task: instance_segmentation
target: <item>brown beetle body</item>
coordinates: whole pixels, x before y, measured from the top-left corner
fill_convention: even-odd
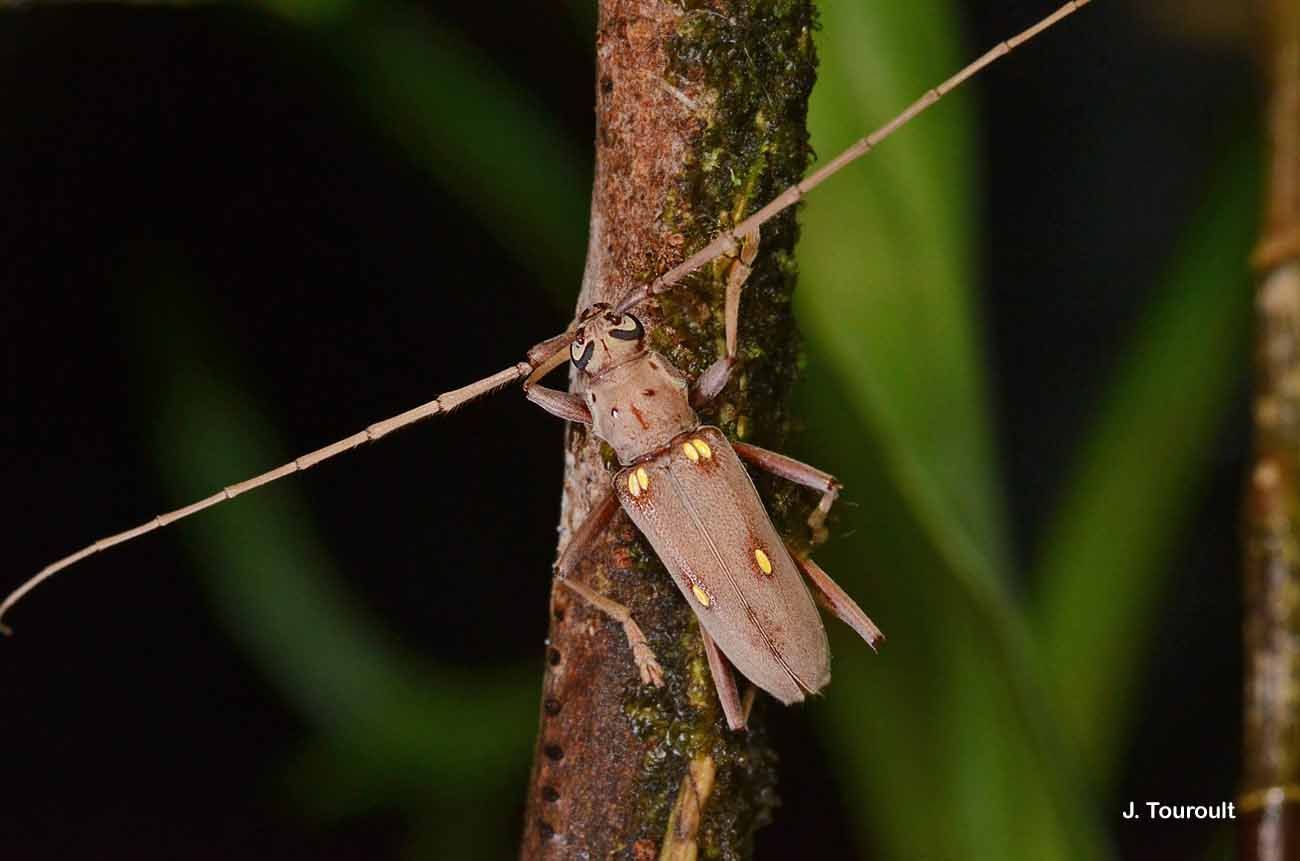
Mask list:
[[[741,674],[785,704],[798,701],[829,683],[829,650],[825,631],[808,589],[769,518],[749,476],[726,438],[717,428],[704,426],[682,435],[638,465],[617,472],[614,484],[621,506],[652,545],[709,635]],[[644,471],[647,486],[632,485]]]
[[[637,318],[596,305],[582,314],[569,353],[579,374],[575,391],[590,411],[592,432],[612,447],[625,467],[614,476],[614,490],[623,509],[649,541],[715,644],[744,676],[785,703],[797,702],[829,682],[829,651],[825,631],[806,585],[769,518],[749,476],[726,437],[715,427],[702,426],[690,402],[688,380],[665,357],[645,347],[645,331]]]

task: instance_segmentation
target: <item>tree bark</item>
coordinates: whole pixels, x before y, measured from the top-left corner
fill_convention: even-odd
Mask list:
[[[762,730],[763,694],[745,734],[726,730],[692,612],[651,550],[621,511],[574,575],[630,608],[666,670],[664,688],[641,686],[620,627],[562,588],[554,588],[539,728],[520,854],[522,858],[742,858],[751,855],[754,831],[769,818],[774,803],[775,759]],[[806,109],[815,69],[812,0],[717,0],[683,3],[666,0],[601,0],[597,36],[597,160],[586,271],[578,306],[615,301],[633,286],[646,283],[799,178],[808,162]],[[798,345],[789,302],[796,275],[792,252],[798,230],[791,211],[765,229],[759,261],[742,298],[739,366],[727,390],[700,416],[734,438],[779,447],[791,424],[786,400],[797,369]],[[709,264],[679,288],[636,310],[650,331],[651,344],[693,379],[723,350],[723,266]],[[609,484],[612,451],[576,426],[567,435],[561,548]],[[807,542],[801,523],[809,502],[803,494],[759,479],[758,484],[783,535]]]
[[[1255,455],[1245,501],[1245,672],[1243,776],[1240,833],[1242,859],[1300,858],[1300,680],[1300,0],[1262,0],[1261,5],[1268,88],[1269,171],[1263,230],[1254,258],[1258,275],[1257,292],[1256,381],[1254,397]]]

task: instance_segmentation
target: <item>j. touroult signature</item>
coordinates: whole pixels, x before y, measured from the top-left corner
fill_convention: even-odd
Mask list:
[[[1176,820],[1235,819],[1237,815],[1235,802],[1226,801],[1211,805],[1171,804],[1158,801],[1134,802],[1130,800],[1127,810],[1122,814],[1124,819]]]

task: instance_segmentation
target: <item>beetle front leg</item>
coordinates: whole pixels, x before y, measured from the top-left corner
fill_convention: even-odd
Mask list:
[[[726,353],[703,372],[692,387],[691,404],[697,408],[713,400],[725,387],[734,369],[737,354],[739,307],[743,287],[752,271],[752,266],[757,254],[759,243],[759,233],[757,227],[753,232],[745,235],[742,239],[740,250],[732,255],[727,277],[724,312]]]
[[[597,592],[579,581],[560,578],[558,581],[581,597],[591,605],[622,625],[626,637],[642,682],[659,687],[663,686],[663,672],[642,631],[633,619],[627,607]]]
[[[590,410],[579,395],[536,385],[525,388],[525,397],[552,415],[563,420],[580,424],[590,425],[592,421]]]
[[[822,497],[817,507],[809,516],[808,523],[812,531],[813,544],[823,543],[826,539],[825,519],[843,487],[834,476],[787,456],[745,443],[735,442],[733,447],[739,457],[770,473],[800,485],[822,492]]]
[[[842,621],[850,626],[873,650],[886,639],[883,633],[850,596],[818,565],[811,559],[796,554],[794,550],[790,550],[790,555],[813,587],[812,592],[818,603]]]

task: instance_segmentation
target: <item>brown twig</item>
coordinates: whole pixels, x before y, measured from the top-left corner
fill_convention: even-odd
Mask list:
[[[589,858],[745,857],[773,802],[772,760],[756,713],[749,733],[728,732],[717,702],[694,617],[658,561],[621,512],[575,575],[630,608],[664,667],[667,685],[660,690],[639,684],[621,629],[562,590],[554,590],[539,732],[521,847],[521,858]],[[647,283],[800,176],[807,162],[806,105],[814,70],[811,1],[785,4],[764,0],[716,0],[690,8],[668,0],[601,0],[597,37],[597,163],[587,264],[579,308],[598,301],[614,302],[632,286]],[[797,343],[788,301],[795,277],[790,256],[797,230],[791,212],[764,233],[760,262],[746,289],[741,312],[741,365],[729,387],[703,417],[734,437],[778,445],[788,425],[785,399],[795,374]],[[718,355],[722,339],[722,268],[707,265],[689,285],[638,310],[652,327],[652,344],[693,377]],[[588,433],[569,432],[561,545],[609,485],[608,454]],[[794,496],[769,498],[779,523],[799,523],[801,512],[785,512]]]
[[[1268,88],[1269,171],[1263,233],[1252,259],[1258,273],[1257,294],[1256,384],[1254,400],[1255,454],[1245,500],[1245,676],[1243,780],[1239,804],[1242,859],[1279,859],[1300,857],[1300,617],[1300,0],[1261,0]]]

